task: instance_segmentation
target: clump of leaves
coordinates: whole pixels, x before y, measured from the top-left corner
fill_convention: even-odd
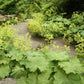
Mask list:
[[[28,32],[25,36],[21,36],[17,37],[19,36],[15,37],[15,38],[13,42],[13,45],[18,48],[22,50],[30,50],[31,48],[31,42],[30,39],[31,37]]]
[[[82,68],[84,68],[81,63],[78,59],[73,59],[71,60],[68,54],[66,53],[68,52],[63,52],[47,51],[42,51],[38,50],[40,51],[32,50],[26,50],[26,51],[18,49],[12,46],[11,45],[11,50],[7,49],[9,50],[1,56],[3,57],[1,60],[2,61],[0,65],[1,66],[0,69],[0,74],[1,72],[0,78],[11,77],[18,79],[17,82],[18,84],[22,83],[20,81],[25,84],[29,83],[29,84],[33,83],[36,84],[40,84],[38,83],[44,84],[45,81],[45,84],[50,84],[55,83],[53,84],[57,83],[59,84],[58,80],[60,80],[60,84],[63,84],[61,83],[65,82],[69,83],[70,81],[76,83],[77,81],[81,83],[79,84],[82,84],[83,78],[82,74],[84,69]],[[68,77],[68,81],[64,80]],[[6,69],[7,72],[3,71]],[[7,64],[6,62],[7,59]],[[5,60],[3,59],[5,58]],[[73,76],[73,80],[72,78]],[[71,74],[73,75],[70,75]]]
[[[55,37],[62,36],[63,36],[63,32],[65,32],[66,28],[65,26],[64,28],[64,24],[62,22],[58,23],[60,22],[47,21],[43,21],[43,18],[42,17],[38,18],[36,18],[38,17],[34,15],[33,17],[34,19],[29,21],[27,26],[31,33],[35,34],[33,35],[38,35],[45,38],[48,42],[49,41]],[[37,13],[37,15],[38,15],[38,14]],[[40,21],[40,22],[39,23],[39,21]]]
[[[84,24],[83,20],[84,22],[84,12],[83,12],[79,14],[79,12],[74,12],[71,18],[72,23],[73,23],[80,26],[81,25],[83,25]]]
[[[36,35],[36,34],[40,34],[41,30],[41,27],[39,22],[35,20],[30,20],[27,25],[31,33],[32,33]]]
[[[68,40],[68,42],[75,45],[77,53],[79,53],[76,55],[80,58],[84,58],[84,12],[80,13],[80,15],[77,11],[76,13],[74,12],[70,20],[71,20],[71,25],[70,23],[69,27],[64,34],[64,38]]]

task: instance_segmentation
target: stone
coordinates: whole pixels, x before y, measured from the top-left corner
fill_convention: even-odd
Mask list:
[[[0,84],[17,84],[16,81],[16,79],[10,78],[6,78],[1,80],[0,79]]]
[[[5,15],[5,17],[7,17],[11,18],[16,16],[16,14],[12,14],[14,15]]]

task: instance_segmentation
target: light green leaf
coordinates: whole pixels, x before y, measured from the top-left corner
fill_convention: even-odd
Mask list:
[[[55,80],[54,79],[54,84],[84,84],[82,83],[81,74],[68,74],[70,75],[65,74],[65,72],[61,70],[58,70],[55,74],[54,76]]]
[[[35,50],[31,51],[28,51],[24,54],[28,57],[29,57],[32,56],[30,57],[35,56],[44,56],[44,54],[43,53],[39,51],[33,51]]]
[[[81,79],[82,84],[84,83],[84,74],[83,76],[82,74]]]
[[[48,69],[44,72],[38,75],[38,84],[51,84],[52,81],[49,79],[51,75],[52,71],[50,68],[46,68]]]
[[[82,31],[81,34],[84,38],[84,31]]]
[[[59,70],[59,71],[56,72],[54,76],[55,79],[53,84],[61,84],[67,80],[68,81],[66,77],[66,74],[63,72]]]
[[[20,61],[23,57],[23,52],[21,52],[18,50],[14,48],[5,56],[7,57],[11,57],[11,61],[12,60]]]
[[[10,71],[10,67],[7,65],[1,65],[0,68],[0,78],[6,78],[4,77],[9,76]]]
[[[0,57],[0,64],[9,64],[10,60],[9,58],[4,57]]]
[[[72,32],[69,30],[67,30],[67,34],[70,34]]]
[[[69,77],[70,80],[78,81],[81,80],[80,75],[76,74],[70,74]]]
[[[63,62],[59,62],[58,64],[62,69],[63,67],[63,69],[67,74],[72,73],[76,74],[77,73],[82,73],[84,71],[84,67],[83,69],[82,65],[79,60],[75,58],[76,59],[73,59],[69,61]]]
[[[71,30],[73,31],[71,32],[75,33],[79,30],[76,28],[75,28]]]
[[[21,78],[17,80],[17,84],[27,84],[27,78],[25,77],[21,77]]]
[[[25,58],[23,58],[23,59],[19,61],[20,65],[26,65],[28,62],[29,61]]]
[[[30,73],[28,76],[28,84],[39,84],[37,83],[37,79],[38,77],[36,71],[35,73]]]
[[[48,65],[48,61],[42,56],[36,55],[38,56],[29,56],[28,59],[28,63],[26,63],[26,68],[29,68],[31,70],[29,71],[35,72],[38,68],[41,72],[45,70],[46,70]]]
[[[69,56],[67,52],[61,52],[49,51],[51,52],[46,52],[45,54],[50,61],[57,60],[61,61],[69,59]]]
[[[23,69],[25,68],[18,66],[20,65],[16,65],[12,70],[11,76],[15,78],[19,78],[23,76],[25,77],[27,74],[27,72]]]
[[[80,74],[70,74],[68,77],[68,78],[72,83],[73,84],[83,84],[82,81],[81,77],[83,76]]]

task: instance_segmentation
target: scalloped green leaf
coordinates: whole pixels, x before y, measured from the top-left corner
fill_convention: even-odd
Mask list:
[[[52,80],[51,82],[50,78],[52,71],[50,68],[46,68],[48,69],[44,72],[38,75],[38,84],[52,84]]]
[[[35,73],[32,73],[28,74],[28,84],[39,84],[37,83],[38,75],[35,71]]]
[[[27,78],[25,77],[21,77],[21,78],[17,80],[17,84],[27,84]]]
[[[73,84],[82,84],[82,81],[81,76],[83,75],[79,74],[69,74],[68,78],[72,83]]]
[[[9,65],[1,65],[0,68],[0,78],[6,78],[4,77],[9,76],[10,70],[10,69]]]
[[[26,55],[27,57],[32,56],[30,57],[35,56],[44,56],[44,54],[42,52],[33,50],[34,51],[28,51],[25,53],[23,54]]]
[[[84,68],[80,62],[77,58],[73,58],[75,59],[71,59],[70,61],[63,62],[59,62],[58,64],[62,69],[63,67],[63,69],[67,74],[72,73],[76,74],[77,73],[83,73],[84,72]]]
[[[36,55],[38,56],[30,56],[26,59],[28,59],[28,63],[26,63],[26,68],[29,68],[31,70],[29,71],[35,72],[38,68],[41,72],[46,70],[48,65],[48,61],[42,56]]]
[[[70,74],[69,77],[69,79],[77,81],[81,80],[80,75],[79,74],[75,74],[74,76],[74,74]]]
[[[51,61],[56,60],[60,61],[67,60],[70,58],[67,52],[63,51],[65,52],[61,52],[49,51],[51,52],[46,52],[45,54],[47,58]]]
[[[72,74],[66,75],[66,73],[64,71],[60,70],[59,70],[55,73],[54,77],[55,81],[54,79],[54,84],[84,84],[82,83],[81,74]]]
[[[27,72],[23,69],[25,68],[18,66],[20,65],[16,65],[12,70],[11,76],[15,78],[19,78],[23,76],[25,77],[27,74]]]
[[[12,60],[20,61],[23,57],[23,52],[20,51],[14,48],[5,56],[7,57],[11,57],[11,61]]]
[[[59,70],[55,73],[54,78],[55,79],[53,83],[54,84],[61,84],[67,80],[68,81],[66,77],[66,74],[62,71]]]
[[[0,64],[9,64],[10,60],[9,58],[4,57],[0,57]]]

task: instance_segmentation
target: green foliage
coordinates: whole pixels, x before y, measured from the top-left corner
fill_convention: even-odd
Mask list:
[[[7,23],[5,23],[1,26],[0,27],[0,78],[4,78],[9,76],[12,71],[13,73],[12,72],[13,76],[11,76],[16,78],[16,76],[14,76],[17,71],[18,73],[19,68],[18,70],[18,67],[15,67],[17,68],[15,72],[15,68],[12,67],[16,66],[14,65],[18,63],[15,62],[18,61],[22,59],[23,57],[23,53],[21,51],[22,49],[14,47],[16,45],[13,45],[14,41],[17,41],[13,38],[17,38],[18,37],[16,33],[18,31],[14,30],[11,30],[13,29],[9,27],[11,26],[7,25]],[[26,45],[25,44],[26,48],[25,46],[26,50],[29,49],[30,49],[30,47]],[[25,43],[26,41],[26,39],[22,39],[22,41],[21,42]],[[18,43],[18,42],[15,43],[18,44],[19,48],[20,46]],[[25,45],[21,43],[22,45],[23,46]],[[22,70],[21,68],[20,70]]]
[[[67,53],[68,52],[62,52],[48,51],[44,51],[28,50],[31,48],[27,48],[26,51],[23,47],[22,49],[22,45],[24,46],[26,45],[25,40],[25,38],[22,42],[21,40],[21,47],[19,47],[12,44],[16,41],[15,40],[18,42],[15,44],[20,44],[15,38],[17,38],[12,34],[14,33],[9,27],[3,26],[5,27],[0,27],[4,29],[3,30],[0,34],[1,38],[0,39],[1,40],[0,43],[1,47],[0,48],[0,78],[11,77],[16,78],[17,80],[17,84],[22,84],[20,83],[29,84],[52,84],[58,83],[56,84],[69,83],[76,83],[83,84],[83,82],[82,82],[84,79],[82,75],[83,71],[83,67],[79,60],[78,59],[74,59],[72,61]],[[68,76],[68,80],[67,81],[65,80]],[[2,44],[6,42],[6,44],[2,45]]]
[[[9,76],[10,70],[11,72],[9,65],[0,65],[0,78],[6,78],[4,77]]]
[[[4,10],[7,14],[17,14],[22,15],[20,16],[24,19],[28,18],[28,15],[31,15],[33,13],[41,12],[45,15],[47,19],[61,13],[66,12],[71,14],[76,11],[79,11],[79,8],[81,11],[84,7],[81,0],[80,2],[78,0],[72,1],[74,0],[69,1],[71,0],[59,0],[61,1],[57,0],[39,0],[41,1],[37,0],[3,0],[5,1],[1,0],[0,1],[0,9]],[[77,3],[81,3],[81,5],[79,4],[77,4]],[[76,5],[71,4],[73,3]],[[73,10],[72,8],[73,6]],[[80,6],[77,6],[78,5]]]
[[[27,78],[25,77],[21,77],[21,78],[17,80],[17,84],[27,84]]]
[[[63,17],[64,14],[56,15],[52,17],[51,15],[47,20],[46,15],[47,14],[36,13],[32,14],[33,20],[30,20],[30,21],[27,26],[31,33],[35,34],[33,35],[38,35],[45,38],[45,40],[49,41],[55,38],[56,37],[60,36],[64,36],[65,41],[67,42],[75,45],[77,53],[77,57],[82,58],[84,58],[84,12],[80,13],[76,12],[75,11],[70,19],[64,18]],[[45,5],[43,9],[43,10],[47,11],[45,10],[51,6],[51,3],[48,3],[50,4]],[[53,57],[53,55],[51,59],[55,58]],[[41,17],[38,16],[42,15],[41,16]]]
[[[10,60],[8,57],[2,57],[2,56],[0,56],[0,64],[9,64]],[[3,52],[4,53],[4,52]],[[4,54],[3,55],[4,55]]]
[[[14,48],[10,50],[8,54],[6,54],[6,57],[10,57],[12,59],[10,60],[14,60],[18,61],[22,59],[23,57],[23,52],[21,52],[18,50]]]
[[[28,74],[28,84],[37,84],[37,75],[39,75],[35,72],[33,73]]]
[[[59,83],[62,84],[62,82],[67,82],[64,80],[64,76],[66,79],[69,73],[69,76],[71,72],[74,76],[80,75],[80,77],[80,81],[78,82],[81,82],[81,76],[83,75],[79,74],[83,72],[82,71],[81,69],[83,68],[81,63],[80,63],[78,59],[74,60],[76,59],[70,60],[70,59],[67,53],[65,52],[60,52],[48,51],[46,52],[33,50],[27,51],[21,51],[15,48],[13,48],[15,49],[8,52],[10,53],[6,52],[4,56],[10,58],[9,63],[5,64],[6,65],[1,64],[0,71],[2,75],[0,75],[1,78],[4,78],[6,76],[10,76],[18,79],[17,82],[18,84],[22,83],[19,81],[21,80],[23,84],[24,83],[25,84],[29,83],[27,84],[40,84],[38,83],[43,84],[43,83],[46,84],[51,84],[56,82],[59,84]],[[69,81],[73,82],[73,79],[68,79],[67,84]],[[20,57],[18,57],[18,59],[16,54],[18,54],[20,56],[22,55],[22,57]],[[76,79],[74,78],[75,80],[79,81],[78,76]],[[3,71],[6,69],[7,72]],[[73,65],[75,66],[71,67],[73,63]],[[56,81],[60,80],[60,82],[58,82]],[[13,60],[12,57],[15,57]],[[54,53],[53,55],[50,53]],[[50,58],[54,57],[53,58],[53,59]],[[60,74],[57,73],[60,72]],[[5,75],[2,74],[6,73],[5,74]],[[81,84],[83,84],[83,83],[79,83]],[[63,73],[64,73],[63,75],[62,73]],[[62,75],[61,77],[61,73]],[[75,73],[77,74],[74,74]],[[60,78],[62,79],[59,79]],[[76,84],[76,81],[75,82]]]
[[[54,76],[55,80],[54,79],[54,84],[83,84],[83,81],[81,77],[83,77],[77,74],[69,74],[67,77],[66,74],[62,71],[60,70],[58,71],[57,72]]]
[[[46,18],[48,19],[48,18],[53,16],[57,14],[56,10],[57,12],[57,7],[55,7],[54,3],[50,2],[46,4],[44,3],[42,6],[42,11]]]
[[[16,78],[17,80],[17,84],[83,84],[84,82],[84,75],[83,77],[84,69],[83,71],[84,67],[83,64],[76,58],[71,59],[67,52],[63,52],[47,51],[38,51],[31,49],[31,43],[29,34],[28,34],[24,37],[18,37],[12,30],[8,25],[12,23],[14,24],[18,23],[17,17],[14,21],[12,20],[8,21],[7,23],[0,26],[0,78],[11,77]],[[27,2],[30,0],[9,0],[11,1],[5,0],[5,2],[1,0],[0,3],[0,9],[3,9],[5,12],[8,7],[8,12],[9,14],[11,10],[13,10],[12,13],[19,13],[20,17],[24,20],[28,17],[28,14],[31,14],[33,19],[29,21],[28,25],[27,25],[31,33],[35,34],[33,35],[38,35],[45,38],[48,42],[49,41],[55,37],[64,35],[64,38],[68,40],[69,42],[74,44],[76,45],[76,49],[79,57],[84,57],[84,17],[84,13],[78,14],[80,13],[74,13],[70,19],[63,18],[63,14],[61,13],[60,15],[60,11],[63,11],[61,8],[59,12],[59,9],[60,7],[64,0],[61,0],[59,3],[59,0],[52,0],[47,2],[49,3],[46,4],[37,0],[36,0],[33,2],[34,4]],[[41,10],[41,13],[37,13],[40,12]],[[34,12],[33,14],[31,13]]]
[[[47,20],[49,21],[46,21],[46,19],[45,15],[44,15],[40,13],[36,13],[32,14],[33,20],[30,20],[30,21],[27,26],[28,26],[28,28],[30,31],[31,32],[35,35],[38,35],[45,38],[45,40],[49,41],[55,38],[56,37],[65,35],[64,36],[64,38],[66,41],[67,42],[75,45],[77,53],[78,53],[77,56],[80,57],[84,58],[83,55],[84,57],[84,20],[83,22],[84,18],[84,13],[82,12],[83,13],[74,12],[71,18],[69,19],[63,18],[63,16],[61,15],[57,15],[52,17]],[[41,17],[38,16],[41,15]],[[45,16],[45,20],[44,18]]]
[[[49,51],[51,52],[47,52],[45,53],[47,58],[51,61],[57,60],[61,61],[70,59],[69,58],[69,54],[68,56],[67,52],[64,52],[56,53],[53,51]],[[53,53],[53,54],[52,55],[52,53]],[[63,58],[62,59],[62,57],[63,57]]]
[[[84,24],[83,20],[84,22],[84,13],[83,11],[80,15],[78,12],[74,12],[71,18],[72,23],[76,24],[77,25],[83,25]]]
[[[66,23],[66,21],[60,22],[59,21],[54,22],[54,21],[46,21],[44,20],[44,16],[42,14],[40,14],[41,16],[40,18],[38,18],[39,16],[37,17],[38,14],[36,13],[36,14],[33,14],[33,17],[35,19],[31,20],[28,22],[27,26],[31,33],[33,33],[34,35],[38,35],[45,38],[46,40],[50,40],[53,39],[54,37],[63,36],[64,31],[65,32],[66,28],[65,28],[63,23],[65,23],[65,25],[69,23]],[[59,17],[59,18],[61,18]],[[37,15],[36,14],[37,14]],[[44,20],[44,21],[43,20]]]
[[[36,51],[36,50],[31,50],[29,51],[29,50],[28,51],[22,51],[16,48],[12,47],[13,49],[10,50],[10,51],[7,52],[7,53],[5,53],[4,58],[7,58],[8,56],[9,60],[6,61],[10,61],[8,63],[3,62],[5,64],[4,66],[1,62],[0,73],[2,74],[0,75],[1,78],[7,77],[6,76],[8,76],[18,79],[17,81],[18,84],[21,83],[20,80],[22,81],[22,83],[27,84],[28,83],[29,84],[33,83],[33,84],[39,84],[40,83],[41,84],[45,83],[45,84],[52,84],[54,82],[54,83],[57,82],[59,84],[59,83],[62,84],[62,82],[67,82],[67,83],[71,81],[71,82],[73,82],[73,80],[77,80],[75,81],[76,84],[76,81],[78,81],[81,82],[82,80],[80,77],[82,76],[81,74],[83,71],[82,71],[83,70],[83,67],[82,65],[78,59],[73,59],[72,61],[69,56],[66,52],[54,52],[54,51],[46,51],[46,52],[43,52],[43,51]],[[68,75],[70,75],[72,73],[74,75],[74,79],[68,79],[69,81],[65,81],[65,78],[67,78]],[[77,76],[77,75],[79,76],[80,75],[80,77],[79,78],[80,78],[80,81],[79,80]],[[7,72],[4,71],[6,69]],[[19,58],[18,56],[20,56]],[[5,75],[3,75],[5,73]],[[70,76],[70,78],[72,77]],[[59,82],[57,82],[58,80]],[[14,60],[13,57],[14,57]],[[82,83],[79,83],[82,84]],[[54,53],[52,54],[52,53]],[[11,66],[9,67],[9,66]],[[55,73],[53,74],[53,73]],[[62,74],[62,73],[64,73]],[[78,74],[76,75],[76,74]],[[61,77],[63,77],[61,78]],[[5,59],[6,60],[6,59]],[[13,63],[13,64],[12,64]],[[73,65],[73,66],[72,66]],[[82,70],[81,69],[82,69]],[[8,71],[7,70],[8,70]],[[4,71],[4,72],[3,71]],[[60,72],[60,73],[59,73]],[[66,72],[66,73],[65,73]],[[9,73],[10,73],[10,74]],[[75,76],[76,76],[76,77]],[[77,77],[77,78],[76,77]],[[60,80],[60,81],[59,80]]]
[[[77,11],[75,14],[74,12],[71,18],[71,24],[69,25],[69,29],[67,29],[67,30],[64,34],[64,39],[65,37],[68,41],[69,42],[76,45],[76,50],[78,54],[77,55],[79,58],[82,57],[84,58],[83,55],[84,57],[84,12],[80,13],[80,15]]]
[[[15,13],[16,9],[15,4],[17,1],[18,0],[3,0],[5,1],[1,0],[0,3],[0,9],[2,9],[8,13],[12,14],[10,13]],[[8,12],[7,11],[8,9]]]
[[[9,1],[5,0],[6,1],[1,0],[0,3],[1,4],[0,8],[5,8],[6,6],[7,5],[8,5],[14,1],[12,0],[7,0]]]
[[[50,78],[50,74],[52,73],[52,69],[48,67],[46,71],[40,74],[39,73],[38,80],[38,84],[45,84],[43,83],[48,84],[52,84],[52,79],[48,79]]]
[[[64,72],[58,71],[57,72],[54,76],[55,80],[54,79],[54,84],[57,84],[55,83],[60,84],[61,84],[66,81],[66,76]],[[69,82],[68,81],[68,83],[69,83]]]
[[[29,57],[27,58],[29,62],[26,64],[26,68],[29,68],[31,70],[29,71],[35,72],[38,68],[41,72],[45,70],[46,70],[46,69],[48,65],[48,64],[47,60],[43,57],[42,57],[41,53],[39,57],[39,55],[35,56],[35,55],[31,57]]]
[[[41,27],[39,22],[35,20],[31,20],[27,23],[29,24],[27,25],[31,33],[35,34],[39,33],[39,35],[41,31]]]
[[[4,50],[13,42],[14,34],[14,33],[11,28],[8,27],[10,26],[3,26],[5,27],[1,26],[0,27],[0,50]]]
[[[59,62],[60,67],[64,67],[63,68],[67,74],[71,73],[75,73],[74,74],[83,72],[83,69],[79,60],[77,59],[73,59],[67,62]],[[72,65],[73,65],[73,66],[72,67]],[[80,68],[79,69],[79,67],[80,67]]]
[[[27,73],[24,68],[24,67],[21,66],[20,68],[20,65],[15,65],[15,66],[12,70],[11,76],[15,78],[19,78],[23,76],[24,77],[26,77]]]
[[[61,14],[50,18],[50,20],[54,22],[58,22],[64,24],[65,27],[69,26],[71,23],[70,19],[64,18],[63,19],[63,14]],[[64,12],[64,14],[65,14],[65,13]]]
[[[31,42],[30,39],[31,37],[28,32],[25,36],[18,36],[20,37],[16,36],[13,42],[13,45],[17,48],[21,49],[22,50],[30,50],[31,48]]]
[[[66,31],[64,35],[64,37],[66,37],[69,41],[70,42],[74,44],[74,40],[76,45],[77,44],[84,41],[84,37],[83,39],[84,36],[83,35],[84,25],[78,26],[74,25],[76,24],[72,24],[69,26],[69,30]]]
[[[41,23],[46,20],[44,15],[41,13],[33,13],[31,14],[33,19],[34,19],[40,23]]]
[[[44,37],[49,40],[53,39],[55,37],[62,36],[65,28],[63,24],[58,22],[53,22],[55,23],[51,22],[47,22],[49,23],[44,23],[42,26],[42,31],[40,32],[42,32],[41,36]]]
[[[16,17],[11,17],[13,18],[8,17],[8,21],[5,23],[8,24],[12,25],[10,24],[15,25],[19,23],[19,19]]]

